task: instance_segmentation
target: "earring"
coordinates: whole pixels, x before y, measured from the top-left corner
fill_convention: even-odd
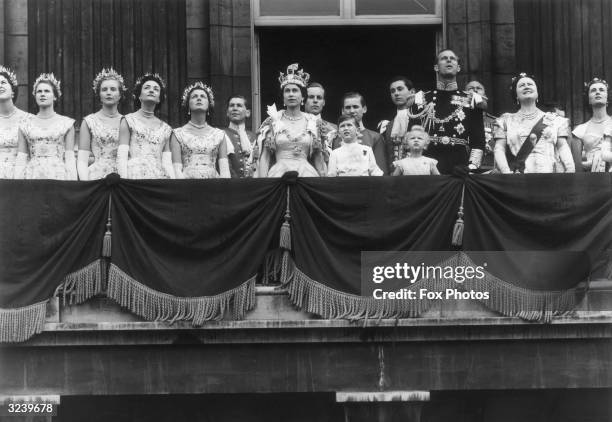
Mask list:
[[[188,110],[188,115],[191,115],[191,110]]]

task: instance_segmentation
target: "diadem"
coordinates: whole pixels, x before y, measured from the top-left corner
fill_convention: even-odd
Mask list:
[[[105,80],[114,80],[118,82],[120,86],[120,91],[125,92],[126,90],[123,77],[112,68],[103,68],[96,76],[93,81],[92,88],[96,94],[101,84]]]
[[[278,79],[280,83],[280,88],[282,89],[288,84],[294,84],[304,88],[306,87],[310,78],[309,74],[303,71],[303,69],[298,69],[299,64],[295,63],[288,66],[286,75],[281,72]]]
[[[3,73],[7,75],[9,80],[8,81],[13,87],[17,87],[18,83],[16,75],[11,69],[4,66],[0,65],[0,73]]]
[[[591,81],[587,82],[584,83],[584,86],[587,91],[591,85],[598,83],[600,83],[606,86],[607,89],[609,89],[609,84],[604,80],[597,77],[594,77]]]
[[[214,95],[212,89],[207,85],[200,81],[198,81],[186,87],[183,93],[182,98],[181,104],[183,108],[186,108],[188,104],[189,98],[190,93],[195,89],[201,89],[205,91],[207,95],[210,108],[214,107]]]
[[[162,90],[166,90],[166,84],[162,77],[157,73],[152,73],[148,72],[150,73],[146,73],[140,77],[136,80],[135,86],[141,86],[145,81],[149,80],[153,80],[159,83]]]
[[[39,83],[44,82],[51,84],[55,89],[57,93],[57,98],[60,98],[62,94],[61,89],[61,81],[57,80],[53,73],[42,73],[35,81],[33,85],[33,90],[32,94],[35,95],[36,93],[36,89]]]

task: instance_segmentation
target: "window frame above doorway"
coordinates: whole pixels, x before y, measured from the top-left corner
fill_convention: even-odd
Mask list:
[[[356,0],[334,0],[339,2],[339,15],[335,16],[331,15],[327,16],[261,16],[260,0],[252,0],[253,21],[255,26],[309,26],[346,25],[434,25],[443,23],[443,4],[444,0],[435,0],[435,14],[408,14],[376,15],[358,15],[356,12]]]

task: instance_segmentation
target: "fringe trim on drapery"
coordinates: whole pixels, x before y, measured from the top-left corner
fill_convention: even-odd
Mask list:
[[[553,316],[561,316],[569,314],[582,300],[586,291],[577,288],[561,291],[547,291],[531,290],[511,284],[485,271],[485,276],[482,280],[477,279],[467,280],[463,283],[454,283],[454,287],[459,290],[481,292],[490,292],[489,299],[478,300],[490,309],[507,316],[518,317],[525,320],[550,323]],[[466,253],[460,252],[456,257],[457,261],[456,265],[469,266],[476,266]]]
[[[326,319],[346,319],[350,320],[367,319],[398,318],[416,317],[428,310],[434,301],[428,300],[379,300],[369,297],[350,294],[339,291],[313,280],[292,264],[289,280],[284,286],[287,290],[290,300],[297,308],[320,316]],[[418,288],[423,286],[415,283],[409,288],[418,292]]]
[[[34,335],[42,332],[44,328],[48,300],[46,300],[35,304],[23,307],[11,309],[6,309],[0,308],[0,343],[19,342],[26,341]]]
[[[406,287],[408,289],[418,293],[420,288],[427,288],[428,291],[443,292],[443,298],[447,288],[462,291],[489,292],[489,299],[477,300],[492,310],[507,316],[517,317],[529,321],[550,322],[553,316],[565,315],[571,312],[583,298],[585,292],[578,289],[562,291],[536,291],[513,285],[485,272],[486,276],[481,280],[475,279],[461,283],[449,278],[436,278],[422,279]],[[421,299],[378,300],[371,297],[353,295],[336,290],[312,279],[297,268],[291,259],[290,275],[283,286],[287,289],[290,300],[297,308],[320,316],[327,319],[402,318],[419,316],[430,308],[435,300]],[[475,265],[465,253],[461,252],[436,265],[442,266]]]
[[[214,296],[188,297],[179,297],[154,290],[135,280],[112,263],[109,272],[107,296],[113,299],[133,313],[138,315],[149,321],[192,321],[193,326],[201,326],[205,321],[214,320],[221,320],[230,309],[235,320],[243,319],[246,313],[254,307],[255,301],[255,275],[241,285],[233,289]]]
[[[54,296],[62,297],[63,305],[70,304],[80,304],[96,295],[101,294],[104,289],[104,283],[106,276],[106,267],[107,263],[102,259],[98,259],[85,267],[66,276],[60,285],[56,289]]]

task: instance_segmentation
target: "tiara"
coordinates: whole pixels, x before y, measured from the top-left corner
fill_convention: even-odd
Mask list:
[[[141,76],[136,80],[135,86],[137,86],[141,85],[147,80],[153,80],[159,83],[162,90],[166,90],[166,84],[162,77],[157,73],[152,73],[148,72]]]
[[[123,77],[118,73],[112,68],[104,68],[98,73],[93,81],[92,88],[95,93],[98,89],[103,81],[108,80],[113,80],[117,81],[120,85],[120,91],[126,91]]]
[[[36,89],[39,83],[44,82],[51,84],[55,89],[57,93],[57,98],[60,98],[62,94],[61,89],[61,82],[54,77],[56,76],[52,73],[42,73],[35,81],[33,85],[33,90],[32,94],[35,95],[36,93]]]
[[[607,89],[609,89],[609,84],[604,80],[597,77],[594,77],[591,81],[587,82],[584,83],[585,90],[588,90],[590,86],[596,83],[600,83],[606,86]]]
[[[309,81],[310,77],[309,73],[304,72],[303,69],[298,69],[299,64],[295,63],[288,66],[286,75],[281,72],[279,72],[280,75],[278,79],[279,80],[281,89],[288,84],[295,84],[304,88],[306,88]]]
[[[3,73],[7,75],[9,80],[8,80],[10,84],[14,87],[18,86],[18,83],[16,75],[12,70],[4,66],[0,65],[0,73]]]
[[[207,85],[200,81],[198,81],[186,87],[183,93],[182,98],[181,104],[183,108],[187,108],[188,98],[191,92],[195,89],[201,89],[205,91],[207,95],[210,107],[214,107],[214,95],[212,89]]]
[[[515,83],[516,85],[517,81],[523,78],[529,78],[535,80],[535,77],[532,75],[528,74],[524,72],[522,72],[517,75],[511,78],[511,82],[509,88],[509,89],[512,93]]]

